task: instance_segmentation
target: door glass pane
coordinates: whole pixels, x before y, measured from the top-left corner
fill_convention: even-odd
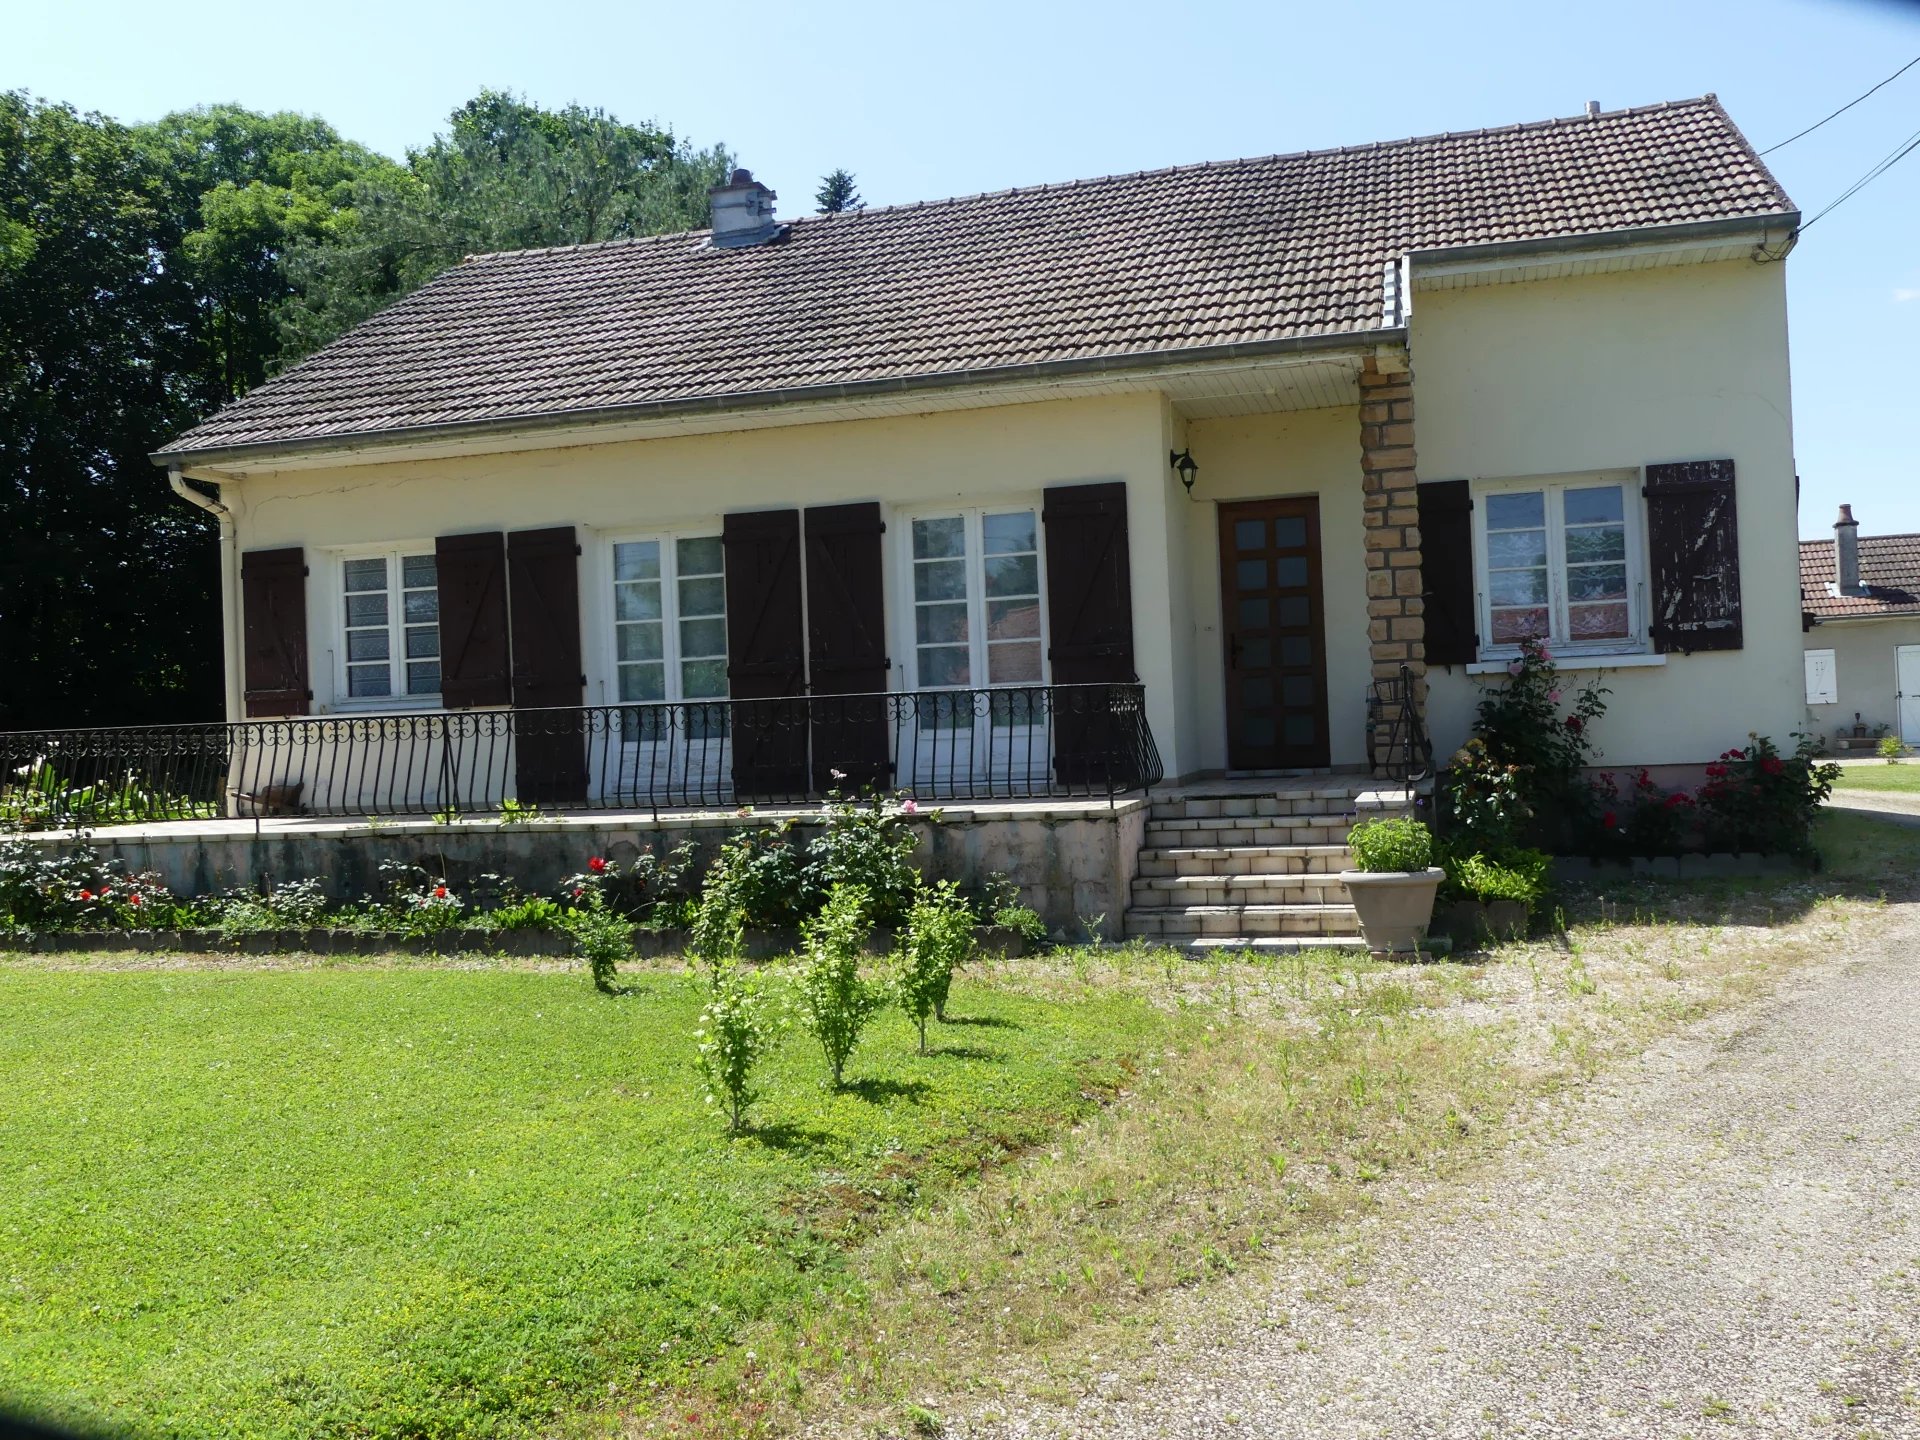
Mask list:
[[[1275,585],[1282,588],[1297,588],[1307,586],[1309,573],[1307,558],[1301,556],[1287,556],[1274,560]]]
[[[376,666],[348,666],[349,696],[355,698],[372,698],[385,697],[391,694],[391,678],[388,666],[384,663]]]
[[[616,626],[616,639],[617,659],[622,662],[631,662],[659,660],[663,655],[664,625],[659,622],[637,622]]]
[[[682,699],[724,698],[728,694],[727,667],[725,659],[702,659],[682,662]]]
[[[965,530],[963,518],[957,516],[915,520],[912,527],[914,556],[916,560],[957,557],[965,554]]]
[[[1262,637],[1242,640],[1239,655],[1240,664],[1246,669],[1264,669],[1270,667],[1272,651],[1270,639]]]
[[[964,600],[967,594],[965,561],[961,560],[918,562],[915,567],[915,598],[919,601],[942,600]]]
[[[1274,522],[1274,542],[1277,549],[1294,549],[1306,547],[1307,541],[1307,524],[1304,517],[1277,517]]]
[[[1257,749],[1271,747],[1275,742],[1276,728],[1274,717],[1270,714],[1247,714],[1241,717],[1240,727],[1243,740],[1249,746]]]
[[[1271,677],[1267,675],[1246,675],[1241,682],[1240,695],[1243,705],[1257,709],[1270,708],[1273,702],[1273,689]]]
[[[665,666],[657,662],[645,664],[624,664],[618,667],[620,696],[623,702],[637,703],[656,702],[665,699]]]
[[[680,626],[680,649],[683,658],[723,657],[726,652],[725,621],[720,619],[682,619]]]
[[[347,621],[349,626],[385,625],[387,618],[387,597],[383,591],[374,593],[348,594],[347,599]]]
[[[662,595],[660,582],[618,583],[615,588],[615,608],[617,621],[659,620],[662,616]]]
[[[347,593],[386,589],[386,561],[381,558],[347,560],[344,564],[345,583],[344,588]]]
[[[1026,511],[984,515],[982,524],[984,553],[989,556],[1007,554],[1031,553],[1036,551],[1036,528],[1034,512]]]
[[[388,658],[389,635],[383,627],[377,630],[363,630],[349,631],[347,635],[347,654],[349,661],[361,661],[384,660]]]
[[[437,590],[409,591],[403,595],[405,620],[409,625],[437,621]]]
[[[1236,586],[1243,590],[1259,590],[1265,588],[1267,581],[1267,565],[1265,559],[1239,560],[1236,565]]]
[[[1314,702],[1314,683],[1311,677],[1290,675],[1283,678],[1281,685],[1282,704],[1289,708],[1310,707]]]
[[[417,696],[437,693],[440,687],[441,670],[438,661],[409,663],[407,667],[408,677],[408,694]]]
[[[984,563],[985,594],[990,597],[1008,597],[1038,595],[1038,565],[1036,556],[1029,554],[1020,556],[989,556]]]
[[[948,604],[925,604],[916,606],[916,636],[919,644],[963,643],[969,639],[968,628],[969,607],[964,603]]]
[[[1310,713],[1288,712],[1283,719],[1282,732],[1285,744],[1290,748],[1313,746],[1317,736],[1317,718]]]
[[[923,686],[934,688],[965,686],[970,684],[969,652],[963,647],[921,647],[919,651],[919,679]]]
[[[1284,668],[1299,668],[1308,667],[1313,664],[1313,644],[1307,637],[1285,636],[1279,639],[1280,665]]]
[[[988,678],[990,684],[1038,683],[1041,678],[1041,649],[1037,640],[1008,643],[993,643],[988,646],[989,673]]]
[[[680,613],[684,616],[716,616],[725,613],[724,582],[719,577],[693,578],[681,578],[678,583],[678,597]]]
[[[1237,548],[1244,550],[1252,550],[1265,548],[1266,540],[1266,523],[1261,520],[1241,520],[1234,523],[1234,542]]]
[[[432,588],[437,587],[437,563],[435,555],[411,555],[402,558],[402,586],[409,589]]]
[[[987,605],[988,640],[1000,640],[1022,638],[1037,638],[1040,633],[1040,608],[1036,600],[990,600]]]
[[[723,573],[724,567],[722,542],[719,536],[680,538],[676,543],[678,573],[683,577],[699,575],[718,575]]]
[[[439,636],[437,626],[409,627],[406,636],[406,653],[409,659],[420,659],[435,658],[439,656]]]
[[[638,541],[614,545],[614,577],[617,582],[656,580],[660,579],[660,549],[657,541]]]
[[[1269,604],[1265,598],[1242,598],[1238,603],[1239,625],[1243,628],[1260,628],[1268,625],[1270,618]]]
[[[1306,628],[1310,623],[1311,607],[1307,598],[1303,596],[1282,597],[1279,602],[1279,625],[1286,628]]]

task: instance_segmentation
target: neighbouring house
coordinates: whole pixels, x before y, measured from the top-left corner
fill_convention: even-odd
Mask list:
[[[1127,912],[1132,934],[1316,935],[1352,929],[1336,877],[1347,821],[1378,776],[1401,780],[1465,740],[1481,688],[1531,635],[1546,637],[1566,670],[1606,676],[1605,764],[1698,764],[1756,731],[1783,737],[1800,724],[1798,601],[1782,584],[1797,538],[1784,265],[1799,214],[1712,96],[1540,123],[1132,174],[785,222],[747,171],[715,190],[710,231],[471,258],[157,453],[179,494],[218,513],[222,536],[229,728],[208,744],[230,814],[471,813],[513,799],[555,810],[758,805],[872,783],[936,802],[1101,799],[1161,780],[1181,783],[1049,900],[1050,915]],[[1014,859],[1033,886],[1064,861],[1057,834]],[[1331,779],[1241,788],[1235,776],[1333,772]]]
[[[1832,539],[1800,542],[1800,578],[1804,618],[1805,698],[1809,731],[1834,750],[1871,748],[1890,733],[1907,745],[1920,745],[1920,534],[1861,536],[1850,505],[1841,505]]]

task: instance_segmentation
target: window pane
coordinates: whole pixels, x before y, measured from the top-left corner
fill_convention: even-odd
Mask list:
[[[1576,639],[1624,638],[1628,635],[1627,618],[1627,606],[1624,601],[1597,604],[1571,605],[1569,609],[1570,637]]]
[[[1243,520],[1234,523],[1234,543],[1240,550],[1264,549],[1266,542],[1266,523],[1261,520]]]
[[[1489,530],[1513,530],[1544,526],[1545,520],[1544,492],[1491,493],[1485,497],[1487,514],[1486,525]]]
[[[388,621],[387,598],[384,592],[352,594],[347,596],[347,618],[349,626],[383,625]]]
[[[657,541],[638,541],[614,545],[615,581],[633,581],[656,580],[660,577],[660,547]]]
[[[412,659],[438,658],[440,653],[438,626],[410,627],[406,632],[406,655]]]
[[[1270,611],[1268,599],[1263,598],[1242,598],[1238,605],[1238,622],[1241,627],[1264,627],[1270,623]]]
[[[618,625],[616,629],[618,661],[624,662],[660,660],[663,654],[663,625],[657,622]]]
[[[623,702],[640,703],[664,700],[664,664],[648,664],[624,664],[618,667],[620,697]]]
[[[437,585],[437,564],[435,555],[404,556],[402,561],[403,577],[403,586],[407,588],[431,588]]]
[[[1285,549],[1303,548],[1307,543],[1307,529],[1305,519],[1300,517],[1279,517],[1274,520],[1274,540],[1276,548]]]
[[[681,668],[683,697],[688,699],[719,698],[727,695],[727,663],[720,658],[684,662]]]
[[[1547,562],[1546,532],[1542,530],[1525,530],[1519,531],[1490,533],[1488,537],[1489,568],[1519,568],[1544,566]]]
[[[1288,676],[1283,678],[1281,686],[1281,699],[1283,706],[1294,708],[1304,708],[1313,705],[1315,693],[1314,679],[1306,676]]]
[[[1492,615],[1493,640],[1497,643],[1515,643],[1527,637],[1545,637],[1548,633],[1548,611],[1544,608],[1523,609],[1495,609]]]
[[[957,557],[965,554],[965,539],[964,522],[960,517],[914,520],[913,525],[913,551],[916,559]]]
[[[681,656],[689,658],[724,656],[726,652],[726,629],[724,619],[704,619],[682,620],[680,630]]]
[[[681,538],[676,542],[678,571],[682,576],[697,575],[717,575],[723,572],[723,551],[720,536]]]
[[[983,517],[983,549],[986,556],[1036,551],[1035,519],[1033,512],[1029,510],[999,514],[989,514]]]
[[[964,642],[969,638],[968,607],[962,604],[916,605],[916,626],[918,643],[925,644]]]
[[[1285,668],[1299,668],[1314,665],[1313,642],[1305,637],[1282,637],[1279,642],[1279,664]]]
[[[915,599],[920,600],[950,600],[965,599],[967,594],[965,562],[960,560],[920,563],[915,566]]]
[[[1017,596],[1038,595],[1037,557],[1032,555],[989,557],[985,562],[985,593],[989,596]]]
[[[1012,601],[996,600],[987,603],[987,636],[989,640],[1037,638],[1040,633],[1040,608],[1037,601],[1017,600]]]
[[[1620,526],[1595,526],[1568,530],[1566,537],[1566,558],[1569,563],[1620,561],[1625,559],[1625,539],[1624,528]]]
[[[661,618],[661,585],[657,582],[616,585],[616,619],[622,621],[656,620]]]
[[[1286,588],[1307,586],[1309,571],[1307,558],[1301,556],[1278,557],[1274,562],[1274,578],[1276,586]]]
[[[1623,499],[1621,486],[1607,486],[1594,488],[1570,489],[1565,492],[1563,500],[1565,524],[1569,526],[1599,523],[1620,523],[1623,519]]]
[[[919,681],[922,686],[933,688],[952,686],[964,686],[970,684],[969,652],[963,647],[948,647],[928,648],[924,647],[919,650]]]
[[[383,558],[348,560],[344,563],[345,587],[346,592],[360,592],[386,589],[386,563]]]
[[[1009,643],[988,646],[988,679],[991,684],[1036,683],[1041,680],[1041,647],[1037,641]]]
[[[1588,565],[1568,568],[1569,601],[1624,600],[1627,592],[1626,569],[1625,565]]]
[[[718,578],[680,579],[678,586],[680,613],[686,616],[717,616],[723,614],[725,608],[724,581]]]
[[[1282,628],[1304,628],[1310,625],[1310,603],[1305,596],[1282,597],[1279,602],[1278,626]]]
[[[1235,583],[1238,588],[1244,590],[1259,590],[1265,588],[1267,581],[1267,562],[1262,559],[1242,560],[1236,562],[1235,575]]]
[[[391,692],[391,677],[387,666],[383,663],[376,666],[352,666],[348,667],[349,695],[356,698],[374,698],[388,696]]]
[[[429,695],[439,693],[441,668],[437,661],[411,663],[407,664],[408,682],[408,694],[413,695]]]
[[[1489,573],[1490,602],[1496,606],[1543,605],[1547,602],[1547,576],[1545,570],[1494,570]]]
[[[388,658],[388,633],[385,629],[349,631],[347,635],[347,657],[349,661],[361,661],[384,660]]]
[[[437,601],[437,590],[404,591],[403,597],[405,621],[414,624],[437,621],[438,610]]]

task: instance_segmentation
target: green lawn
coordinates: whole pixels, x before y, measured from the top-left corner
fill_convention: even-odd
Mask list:
[[[699,981],[659,972],[634,977],[634,993],[608,999],[575,974],[417,967],[101,970],[18,961],[0,965],[0,1407],[100,1430],[145,1436],[508,1436],[540,1432],[567,1411],[676,1381],[752,1320],[853,1283],[845,1242],[896,1201],[1058,1131],[1126,1077],[1125,1059],[1169,1042],[1195,1022],[1120,992],[1046,999],[960,981],[952,1010],[972,1022],[938,1028],[934,1055],[915,1057],[908,1023],[889,1013],[853,1059],[848,1092],[828,1094],[810,1038],[790,1031],[772,1067],[755,1137],[726,1141],[690,1070]]]
[[[1841,774],[1835,789],[1863,791],[1888,791],[1920,793],[1920,764],[1900,763],[1876,763],[1869,765],[1849,765],[1841,767]]]

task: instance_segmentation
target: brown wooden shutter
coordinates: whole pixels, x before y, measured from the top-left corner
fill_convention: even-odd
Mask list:
[[[1740,649],[1743,633],[1734,461],[1724,459],[1647,465],[1645,489],[1652,604],[1650,632],[1659,653]]]
[[[730,695],[733,700],[733,771],[736,792],[743,796],[799,795],[807,790],[807,718],[800,546],[800,511],[793,509],[725,515],[723,521]]]
[[[504,705],[512,700],[506,558],[502,532],[441,536],[435,542],[439,607],[443,705],[449,709]]]
[[[250,718],[304,715],[311,699],[306,616],[306,566],[301,548],[248,552],[242,556],[242,593],[245,714]]]
[[[1135,682],[1126,486],[1121,482],[1046,488],[1042,518],[1045,530],[1050,671],[1053,686]],[[1056,776],[1062,784],[1081,785],[1109,780],[1120,787],[1135,783],[1134,747],[1101,692],[1056,692],[1052,701]]]
[[[851,791],[889,786],[892,776],[889,754],[888,702],[880,696],[888,689],[889,660],[886,645],[882,542],[885,527],[877,502],[810,507],[804,513],[806,566],[808,669],[811,696],[868,696],[859,700],[816,700],[813,709],[813,772],[815,789]]]
[[[578,585],[578,544],[572,526],[510,533],[506,538],[511,644],[511,699],[515,709],[546,712],[515,717],[516,789],[520,801],[543,804],[579,803],[586,799],[587,775],[582,707],[584,700]]]
[[[1477,659],[1478,638],[1472,540],[1472,500],[1467,480],[1423,482],[1417,488],[1424,608],[1425,662],[1440,665],[1469,664]]]

